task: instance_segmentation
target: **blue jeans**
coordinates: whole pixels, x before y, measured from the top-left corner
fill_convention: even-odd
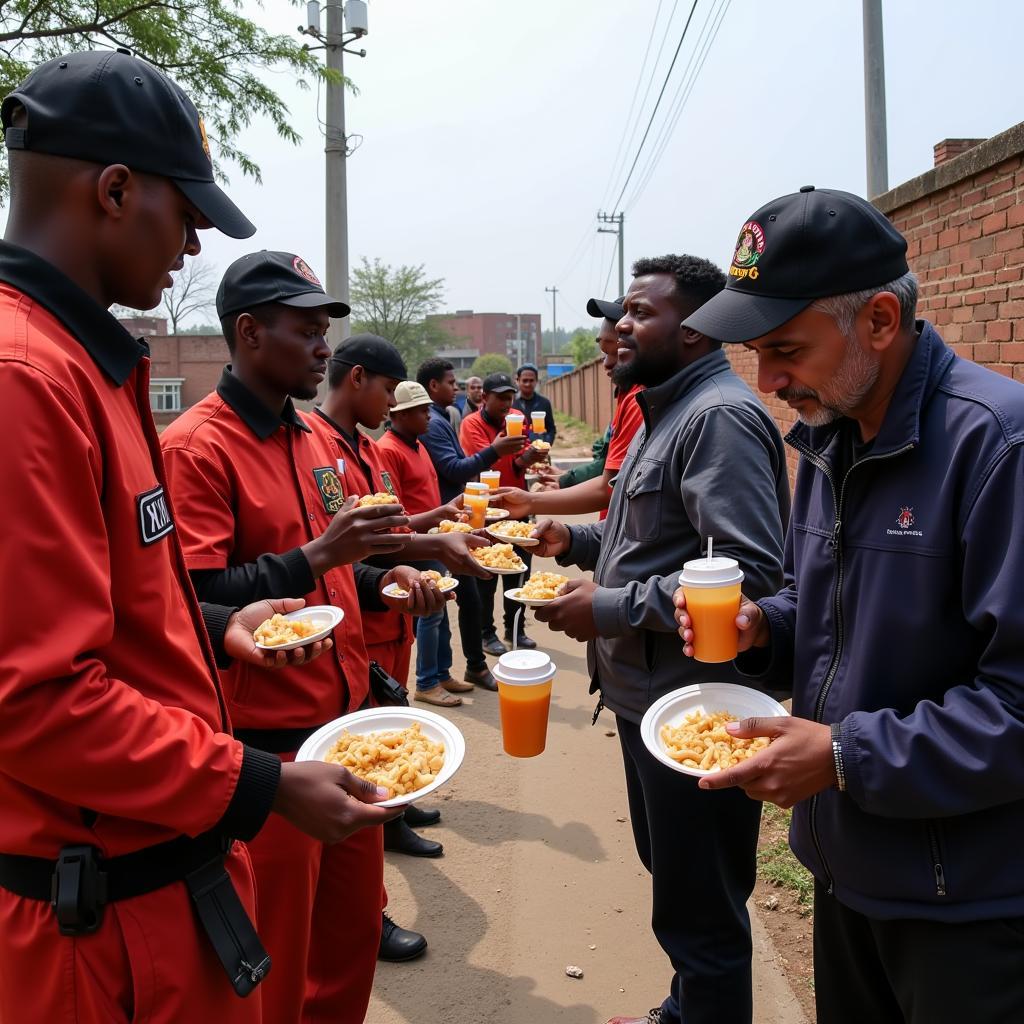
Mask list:
[[[436,688],[442,680],[449,677],[452,661],[451,636],[446,607],[436,614],[415,619],[416,655],[416,690],[427,691]]]

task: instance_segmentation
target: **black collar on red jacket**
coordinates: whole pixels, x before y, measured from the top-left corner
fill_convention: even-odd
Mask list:
[[[501,429],[502,424],[489,415],[484,407],[482,405],[478,411],[480,416],[485,423],[496,429]]]
[[[58,319],[108,377],[118,386],[122,386],[135,369],[140,359],[149,355],[149,347],[144,341],[135,338],[105,309],[60,270],[31,251],[0,240],[0,279],[32,298]]]
[[[389,432],[401,441],[413,451],[417,451],[419,447],[419,441],[415,438],[410,439],[394,429],[393,425],[389,427]]]
[[[362,436],[357,431],[355,435],[350,434],[335,420],[323,411],[321,407],[318,406],[314,408],[313,413],[330,425],[347,444],[350,449],[354,452],[358,452]]]
[[[267,406],[236,376],[232,373],[230,364],[224,368],[216,390],[219,397],[230,406],[251,431],[261,440],[265,440],[274,434],[281,426],[297,428],[311,434],[311,429],[301,419],[296,411],[291,399],[287,398],[280,414],[276,413]]]

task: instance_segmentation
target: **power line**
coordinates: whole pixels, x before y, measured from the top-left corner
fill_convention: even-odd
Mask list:
[[[697,61],[692,74],[687,79],[685,70],[671,105],[670,112],[663,123],[656,140],[652,147],[651,156],[640,175],[640,179],[624,208],[628,209],[635,205],[649,183],[670,141],[718,33],[732,0],[721,0],[720,6],[710,14],[698,39],[687,68]],[[706,31],[710,25],[712,30]]]
[[[659,93],[643,136],[618,198],[613,206],[613,210],[618,210],[627,187],[638,162],[649,134],[673,69],[684,41],[696,7],[699,0],[694,0],[671,62]]]
[[[623,123],[623,130],[608,179],[601,196],[607,197],[620,170],[620,162],[624,160],[632,144],[639,123],[633,119],[636,100],[647,66],[647,61],[659,18],[663,0],[659,0],[645,50],[640,72],[636,82],[628,113]],[[638,116],[646,102],[667,37],[667,31],[662,36],[661,43],[640,106],[636,111]],[[679,0],[675,0],[665,28],[671,25]]]

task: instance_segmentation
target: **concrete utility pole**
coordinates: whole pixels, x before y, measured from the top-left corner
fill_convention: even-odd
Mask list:
[[[887,154],[887,140],[882,8],[881,0],[862,0],[864,52],[865,120],[867,176],[867,195],[869,199],[888,192]]]
[[[325,213],[326,255],[326,292],[347,304],[350,298],[347,205],[347,142],[345,130],[344,82],[326,83],[325,132],[326,178]],[[325,23],[326,67],[343,75],[343,6],[339,3],[328,3],[325,9]],[[337,325],[343,340],[351,334],[347,316]]]
[[[551,287],[545,287],[545,291],[552,294],[553,313],[552,315],[553,329],[553,345],[557,344],[557,309],[557,294],[559,290],[556,285]],[[539,343],[538,365],[539,367],[543,352],[543,348],[542,331]]]
[[[613,214],[609,215],[599,212],[596,217],[600,223],[613,224],[618,226],[614,228],[606,228],[600,227],[596,230],[600,233],[610,233],[618,235],[618,295],[625,294],[624,279],[624,213]]]

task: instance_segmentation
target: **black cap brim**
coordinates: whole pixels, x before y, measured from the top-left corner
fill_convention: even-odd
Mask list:
[[[754,295],[734,289],[725,289],[717,294],[683,321],[683,325],[699,332],[713,340],[726,343],[740,343],[750,341],[773,331],[807,308],[815,299],[783,298]]]
[[[485,390],[486,393],[493,393],[514,392],[517,390],[514,386],[504,385]]]
[[[588,300],[586,308],[589,315],[596,318],[603,318],[616,321],[620,320],[624,315],[624,310],[621,304],[607,300],[592,298]]]
[[[240,239],[249,238],[256,232],[256,228],[215,182],[174,178],[174,182],[180,190],[215,228],[230,237]]]
[[[325,308],[331,318],[341,318],[350,315],[351,309],[347,304],[331,297],[320,291],[311,291],[286,298],[278,299],[279,304],[301,308]]]

